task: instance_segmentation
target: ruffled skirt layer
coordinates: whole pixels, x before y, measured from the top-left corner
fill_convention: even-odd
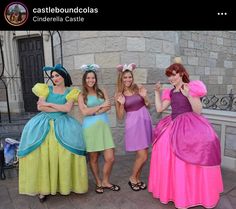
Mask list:
[[[166,204],[172,200],[177,208],[187,208],[199,205],[203,206],[206,208],[212,208],[216,206],[220,198],[220,194],[223,190],[223,185],[221,173],[221,168],[219,165],[211,166],[204,166],[188,163],[176,156],[170,139],[173,132],[173,122],[168,121],[163,127],[163,132],[159,135],[159,139],[154,143],[151,156],[150,171],[148,187],[149,192],[151,192],[155,198],[159,198],[162,203]],[[194,132],[197,133],[196,129]]]

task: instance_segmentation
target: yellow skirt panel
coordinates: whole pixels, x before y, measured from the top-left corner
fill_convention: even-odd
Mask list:
[[[19,159],[19,194],[35,195],[40,194],[46,195],[50,194],[54,195],[58,192],[63,195],[67,195],[71,192],[80,193],[86,193],[88,190],[88,178],[86,157],[73,154],[60,145],[56,139],[54,130],[53,121],[50,121],[50,130],[45,140],[41,146],[26,156]]]

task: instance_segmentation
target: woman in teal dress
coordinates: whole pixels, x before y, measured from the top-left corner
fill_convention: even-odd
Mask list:
[[[89,154],[89,158],[90,166],[96,182],[96,187],[94,191],[100,194],[104,192],[104,189],[109,189],[113,191],[120,191],[120,186],[113,184],[111,184],[109,179],[111,173],[114,160],[114,147],[115,147],[112,136],[109,124],[108,116],[106,112],[111,108],[107,93],[103,90],[99,89],[97,82],[97,76],[95,72],[98,68],[98,65],[93,64],[89,65],[84,65],[80,68],[85,71],[82,81],[83,87],[83,92],[79,96],[79,107],[81,111],[84,116],[83,123],[83,134],[86,145],[86,150]],[[98,161],[100,152],[103,152],[104,158],[103,175],[100,179]]]
[[[86,154],[85,144],[83,139],[82,128],[79,122],[75,119],[67,114],[73,106],[74,102],[78,100],[79,91],[75,88],[69,88],[72,84],[70,76],[66,70],[62,65],[58,64],[53,67],[44,67],[44,71],[51,70],[50,75],[54,85],[50,86],[38,82],[32,89],[33,93],[39,97],[37,105],[39,111],[42,111],[27,122],[23,130],[18,152],[19,160],[19,194],[38,195],[41,202],[45,200],[48,194],[54,195],[58,192],[63,195],[67,195],[71,192],[80,193],[86,193],[88,190],[88,181],[87,166],[85,154]]]

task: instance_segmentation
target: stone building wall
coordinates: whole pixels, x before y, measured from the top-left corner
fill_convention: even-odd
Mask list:
[[[212,95],[215,94],[228,94],[232,88],[234,94],[236,91],[236,32],[218,31],[184,31],[179,33],[179,53],[183,58],[190,73],[195,79],[200,79],[206,83],[208,88],[208,94]]]
[[[190,74],[190,79],[200,79],[205,83],[208,89],[208,95],[220,94],[223,95],[230,93],[231,89],[235,95],[236,89],[236,31],[59,31],[62,38],[62,55],[60,51],[60,38],[56,32],[53,39],[54,49],[55,63],[60,63],[63,59],[63,64],[72,76],[74,86],[81,87],[82,73],[79,68],[83,64],[95,63],[101,66],[98,76],[99,86],[107,90],[110,98],[114,97],[117,74],[115,67],[119,64],[135,62],[137,66],[135,73],[135,81],[146,86],[150,100],[152,104],[150,110],[154,126],[164,114],[162,115],[156,113],[154,105],[154,86],[157,81],[168,82],[164,74],[165,68],[171,64],[174,56],[182,56],[183,63]],[[223,165],[236,170],[236,112],[213,110],[204,110],[203,113],[211,121],[221,140]],[[116,145],[116,154],[125,154],[123,141],[124,121],[118,121],[116,117],[114,103],[109,113],[112,131]],[[10,40],[14,40],[10,31],[0,32],[0,35],[3,34],[4,46],[4,52],[6,56],[6,69],[17,69],[17,59],[12,57],[17,57],[16,52],[16,43],[11,43]],[[50,39],[44,37],[45,65],[52,65],[51,60],[51,50]],[[16,88],[10,90],[10,101],[21,96],[21,92]],[[81,120],[83,120],[76,104],[71,114]],[[24,36],[26,39],[28,32],[21,31],[16,31],[15,38]],[[18,99],[14,104],[19,106],[19,108],[13,107],[10,109],[22,109],[22,100]],[[29,33],[35,35],[40,34],[40,32],[32,31]],[[0,101],[0,109],[5,103]]]
[[[63,59],[64,65],[70,72],[74,85],[79,86],[81,85],[82,74],[79,68],[82,64],[89,63],[95,63],[100,65],[101,69],[98,75],[99,85],[107,89],[110,97],[114,96],[117,74],[115,66],[121,63],[136,63],[137,67],[135,71],[135,79],[137,83],[144,84],[147,88],[152,105],[150,111],[153,121],[154,126],[161,116],[157,114],[154,107],[154,84],[159,81],[167,82],[164,72],[165,68],[172,63],[172,59],[176,56],[181,56],[184,64],[190,74],[190,79],[202,79],[207,86],[209,95],[218,94],[228,94],[232,88],[235,93],[236,89],[236,33],[224,31],[61,31],[63,47]],[[116,118],[114,105],[110,113],[112,130],[117,146],[117,153],[124,154],[123,143],[123,121],[119,122]],[[57,62],[60,62],[59,43],[56,40],[55,45]],[[73,114],[78,115],[78,113]]]
[[[144,85],[148,88],[150,100],[154,105],[154,84],[159,80],[166,79],[163,73],[165,68],[170,64],[172,59],[175,55],[178,48],[177,42],[178,38],[178,32],[144,31],[68,31],[70,32],[62,31],[63,43],[63,58],[64,66],[70,71],[74,85],[81,86],[82,74],[83,74],[79,69],[82,64],[89,63],[97,63],[101,68],[98,77],[100,87],[107,89],[110,97],[114,96],[117,76],[116,65],[121,64],[135,62],[138,68],[135,71],[135,81]],[[117,148],[116,152],[119,154],[124,154],[123,141],[123,133],[124,123],[116,119],[115,109],[114,104],[109,114],[114,138]],[[150,109],[154,125],[156,122],[158,117],[153,104]],[[58,49],[57,58],[58,62],[60,61],[59,44],[55,47]],[[78,111],[76,106],[74,111]]]

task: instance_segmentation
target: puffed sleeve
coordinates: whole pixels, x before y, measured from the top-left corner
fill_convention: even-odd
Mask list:
[[[49,88],[47,84],[42,83],[38,83],[34,85],[32,89],[32,91],[36,96],[45,98],[46,99],[49,93]]]
[[[193,80],[195,81],[190,81],[189,86],[189,94],[193,97],[202,97],[206,95],[207,94],[207,90],[205,85],[202,81],[198,80]]]
[[[80,90],[76,88],[73,88],[66,96],[66,100],[69,101],[78,102],[78,97],[80,93]]]
[[[167,100],[171,100],[170,97],[170,93],[171,89],[167,88],[165,88],[164,90],[163,88],[162,94],[162,98],[161,96],[162,101]]]

